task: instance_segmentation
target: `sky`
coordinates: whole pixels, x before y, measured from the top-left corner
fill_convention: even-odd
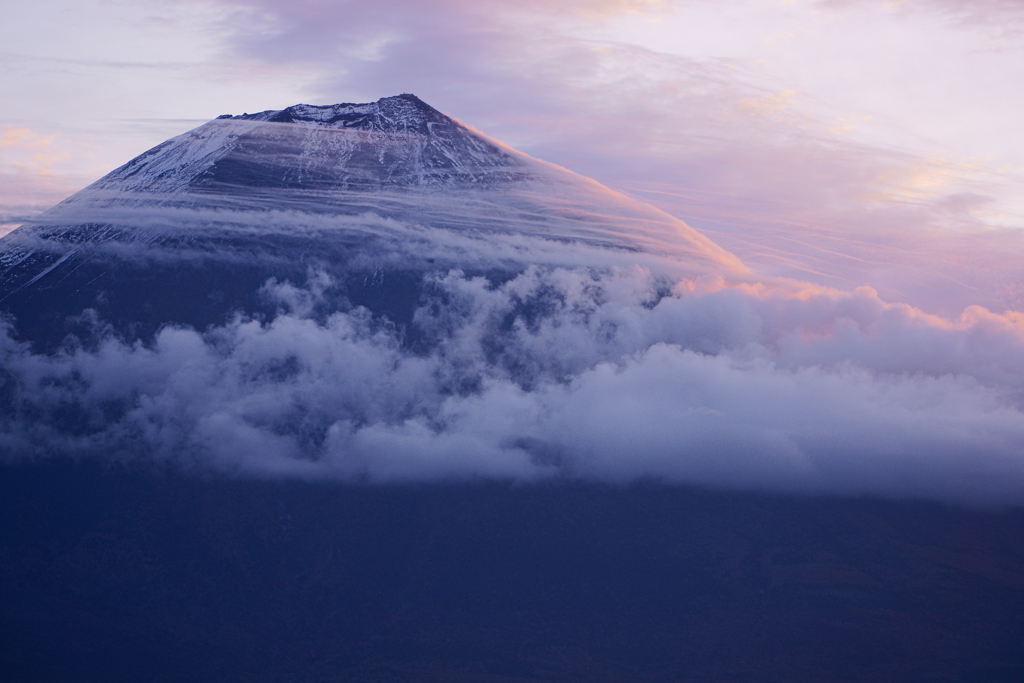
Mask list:
[[[1024,82],[1024,4],[1016,0],[961,2],[954,0],[703,0],[389,1],[375,3],[271,0],[147,2],[57,0],[8,6],[0,33],[0,230],[5,231],[161,141],[217,116],[310,103],[361,102],[406,92],[522,151],[582,173],[654,204],[690,223],[759,271],[844,288],[872,285],[888,300],[908,302],[935,313],[954,316],[973,303],[998,311],[1024,308],[1024,278],[1015,265],[1024,254],[1024,138],[1016,134],[1024,93],[1012,84]]]
[[[110,0],[13,6],[0,31],[0,217],[7,231],[143,151],[215,117],[307,103],[365,102],[405,92],[528,154],[583,174],[675,215],[739,257],[751,272],[735,281],[706,276],[676,281],[669,296],[657,267],[624,264],[597,275],[580,269],[529,269],[497,288],[457,272],[438,276],[432,291],[455,304],[439,319],[426,301],[414,321],[438,346],[433,356],[414,355],[355,311],[316,314],[332,284],[267,283],[265,295],[282,303],[274,321],[236,319],[205,331],[167,327],[150,347],[110,337],[98,347],[45,358],[3,334],[0,357],[28,407],[0,436],[4,448],[87,447],[41,417],[78,402],[84,415],[102,416],[111,400],[131,406],[116,423],[102,425],[86,445],[113,453],[126,444],[148,443],[155,453],[205,453],[227,470],[392,480],[482,475],[530,479],[561,472],[614,480],[653,476],[717,486],[1021,503],[1024,486],[1024,364],[1024,140],[1016,132],[1024,91],[1024,3],[1015,1],[903,0],[544,0],[132,2]],[[295,375],[276,381],[284,349],[296,359]],[[452,250],[464,236],[437,235],[435,247]],[[520,310],[525,301],[547,312],[533,321]],[[503,245],[497,238],[479,249],[497,258]]]

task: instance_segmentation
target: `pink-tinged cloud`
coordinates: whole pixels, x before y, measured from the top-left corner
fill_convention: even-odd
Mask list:
[[[1000,201],[1024,185],[1012,174],[994,175],[989,168],[858,141],[806,109],[803,93],[770,82],[737,61],[680,57],[635,46],[569,37],[569,26],[582,21],[608,21],[609,12],[641,8],[610,3],[443,3],[324,4],[254,0],[246,5],[264,18],[261,31],[235,34],[235,47],[249,57],[338,66],[325,70],[320,86],[324,100],[372,99],[391,92],[414,92],[441,109],[531,153],[637,195],[690,222],[765,273],[823,282],[837,287],[874,286],[889,300],[902,300],[953,316],[969,304],[981,304],[999,310],[1024,306],[1024,279],[1014,266],[1022,252],[1017,229],[1024,217],[1007,211]],[[602,10],[585,19],[577,12],[584,7]],[[992,13],[1013,8],[992,2]]]
[[[42,135],[28,128],[7,126],[0,130],[0,237],[20,224],[61,200],[77,188],[72,181],[58,173],[55,167],[70,156],[69,152],[55,144],[58,134]]]

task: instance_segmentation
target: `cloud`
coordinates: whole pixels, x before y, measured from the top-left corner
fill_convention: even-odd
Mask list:
[[[58,133],[42,134],[26,127],[5,126],[0,133],[0,237],[59,201],[76,187],[54,171],[54,166],[67,159],[71,155],[57,144]]]
[[[1024,317],[971,308],[956,320],[930,316],[910,306],[884,303],[870,288],[846,292],[791,283],[733,285],[705,277],[672,283],[648,268],[563,268],[534,266],[502,284],[454,271],[429,273],[410,329],[402,330],[363,309],[338,308],[329,278],[321,274],[307,288],[269,281],[263,295],[278,305],[278,315],[263,321],[241,317],[203,332],[168,326],[149,345],[98,333],[91,342],[68,345],[59,355],[37,355],[7,335],[2,340],[0,441],[8,458],[68,455],[173,461],[190,466],[262,477],[285,476],[378,482],[495,477],[526,481],[555,477],[624,481],[648,477],[719,487],[797,492],[925,497],[981,504],[1020,503],[1024,494],[1024,359]]]
[[[822,7],[840,9],[862,6],[876,7],[892,12],[911,13],[916,12],[937,13],[960,21],[991,23],[1020,22],[1024,17],[1024,6],[1017,0],[902,0],[895,2],[872,0],[817,0],[816,4]]]
[[[729,3],[728,7],[749,9],[750,24],[728,25],[729,10],[691,2],[643,7],[651,18],[674,18],[678,54],[617,37],[614,25],[628,17],[617,4],[596,4],[603,11],[584,16],[575,3],[386,3],[378,5],[293,3],[254,0],[243,5],[263,17],[260,31],[236,28],[232,45],[245,58],[307,65],[322,72],[318,87],[324,101],[376,98],[387,93],[408,91],[525,151],[633,193],[692,224],[764,274],[799,278],[842,288],[871,285],[891,300],[906,301],[937,313],[954,316],[967,305],[978,304],[999,310],[1024,307],[1024,282],[1015,266],[1024,253],[1019,230],[1024,223],[1020,172],[1002,161],[932,151],[944,146],[915,136],[931,119],[894,121],[872,110],[866,99],[907,102],[901,114],[919,118],[923,112],[965,110],[955,123],[1001,116],[998,107],[967,111],[989,93],[977,73],[1003,74],[1002,84],[1016,78],[1005,62],[979,55],[986,31],[930,25],[920,12],[945,12],[958,3],[903,3],[888,11],[879,3],[832,4],[834,22],[807,3],[789,9],[757,3]],[[785,51],[761,53],[744,45],[762,43],[756,22],[797,32],[796,54],[823,60],[821,68]],[[687,53],[688,20],[709,34]],[[846,38],[864,31],[880,35],[874,49]],[[892,59],[909,65],[885,79],[861,77],[865,73],[888,73]],[[823,82],[847,98],[838,104],[823,98]],[[727,29],[743,37],[742,47],[716,36]],[[986,3],[993,16],[1010,5]],[[948,64],[950,54],[964,52],[964,58]],[[1004,136],[993,149],[1007,151]],[[761,62],[782,65],[772,73]]]
[[[205,116],[293,104],[300,99],[322,103],[373,100],[408,91],[518,148],[637,194],[697,226],[766,274],[797,277],[845,288],[870,283],[888,299],[901,300],[950,316],[972,302],[997,309],[1023,307],[1024,282],[1014,265],[1022,254],[1014,231],[1022,225],[1016,105],[1003,84],[1018,81],[1019,41],[993,35],[992,26],[1008,26],[1020,3],[941,0],[830,3],[798,2],[650,2],[398,0],[377,3],[251,0],[147,5],[113,17],[106,6],[74,11],[75,21],[97,20],[96,39],[73,55],[60,52],[81,30],[47,33],[47,58],[19,55],[13,71],[37,119],[65,111],[116,111],[118,116]],[[83,184],[83,150],[73,146],[74,164],[53,166],[65,178],[75,166],[77,176],[54,189],[26,172],[1,184],[17,196],[1,201],[12,225],[27,214],[19,207],[50,202],[26,198],[31,191],[53,198]],[[96,133],[101,161],[88,167],[107,169],[164,137],[154,126],[129,146],[128,124],[122,120]],[[941,160],[954,175],[915,197],[905,193],[916,169]],[[963,134],[986,143],[959,155],[944,148],[946,137]],[[60,130],[67,145],[84,135],[65,116],[44,134]],[[945,21],[961,10],[992,19],[983,26]],[[656,18],[673,28],[659,43],[645,32]],[[765,37],[793,34],[767,50]],[[92,67],[68,70],[84,56]],[[906,147],[929,135],[917,152]]]

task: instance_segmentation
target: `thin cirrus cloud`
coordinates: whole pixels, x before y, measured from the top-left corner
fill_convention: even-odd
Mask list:
[[[1024,19],[1024,6],[1017,0],[912,0],[895,3],[881,3],[874,0],[817,0],[818,4],[824,7],[842,8],[860,5],[884,5],[902,12],[939,12],[955,19],[964,19],[973,21],[992,22],[1018,21]]]
[[[1024,253],[1019,230],[1023,222],[1024,158],[988,159],[989,150],[1007,151],[997,140],[972,138],[981,127],[963,122],[1006,116],[1013,106],[996,98],[998,81],[964,98],[946,91],[941,70],[995,43],[990,31],[960,24],[1011,25],[1021,14],[1017,3],[967,4],[938,0],[886,5],[868,2],[798,2],[785,11],[760,3],[423,3],[284,3],[256,0],[243,4],[259,21],[260,31],[236,30],[230,44],[247,58],[303,62],[324,69],[317,86],[326,102],[345,92],[353,99],[374,99],[384,93],[409,91],[519,148],[631,192],[688,221],[766,274],[790,276],[839,287],[874,286],[887,299],[906,301],[950,316],[975,303],[999,310],[1024,307],[1024,281],[1012,266]],[[898,93],[911,93],[911,104],[873,117],[871,109],[819,100],[813,88],[837,78],[854,94],[863,89],[865,102],[899,101]],[[671,53],[672,41],[629,42],[648,29],[617,34],[618,22],[671,22],[683,48]],[[726,38],[733,31],[748,45],[765,45],[791,29],[806,36],[789,39],[804,57],[789,63],[785,46],[760,54]],[[950,74],[951,83],[983,81],[1004,61],[976,62],[988,75]],[[948,109],[948,114],[924,126],[897,118]],[[953,124],[957,131],[945,142],[919,138],[915,128],[939,135]],[[730,11],[748,11],[758,20],[730,27]],[[816,50],[826,66],[811,80],[794,77],[815,70]],[[945,39],[955,55],[934,55],[936,67],[926,65]],[[685,26],[687,17],[717,38],[705,38]],[[894,80],[883,88],[873,81],[892,70]],[[901,71],[887,66],[902,59],[910,65]],[[916,83],[931,83],[915,96]]]
[[[42,135],[29,128],[6,126],[0,130],[0,237],[43,209],[57,202],[76,188],[55,172],[55,165],[65,160],[69,154],[56,143],[57,134]]]

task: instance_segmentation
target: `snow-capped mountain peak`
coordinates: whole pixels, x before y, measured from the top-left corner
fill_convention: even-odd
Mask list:
[[[168,140],[117,169],[85,191],[143,192],[148,195],[189,192],[237,193],[255,188],[272,188],[286,192],[314,190],[330,194],[400,187],[475,186],[491,187],[520,181],[529,173],[523,159],[497,143],[461,125],[408,93],[363,104],[346,103],[323,106],[301,104],[283,109],[236,116],[224,115],[180,136]]]
[[[395,133],[412,133],[429,136],[440,126],[459,126],[455,121],[411,94],[402,94],[397,96],[387,97],[371,103],[345,103],[330,105],[317,105],[299,104],[280,110],[269,110],[259,113],[234,116],[224,115],[218,118],[224,119],[281,123],[306,123],[329,127]]]
[[[740,261],[677,218],[563,168],[529,157],[453,120],[409,94],[363,104],[303,105],[214,120],[154,147],[4,238],[0,246],[0,306],[27,321],[45,298],[55,317],[75,316],[104,297],[111,303],[98,306],[130,324],[139,307],[152,307],[153,325],[174,321],[199,326],[221,319],[235,307],[252,309],[261,286],[270,279],[301,281],[311,269],[323,270],[347,286],[382,272],[518,272],[533,265],[607,268],[654,267],[671,278],[708,273],[723,275],[747,273]],[[216,305],[203,299],[210,288],[235,293]],[[170,281],[195,292],[167,298]],[[131,298],[112,304],[115,291]],[[210,309],[206,318],[193,313]],[[74,281],[74,298],[66,291]]]

